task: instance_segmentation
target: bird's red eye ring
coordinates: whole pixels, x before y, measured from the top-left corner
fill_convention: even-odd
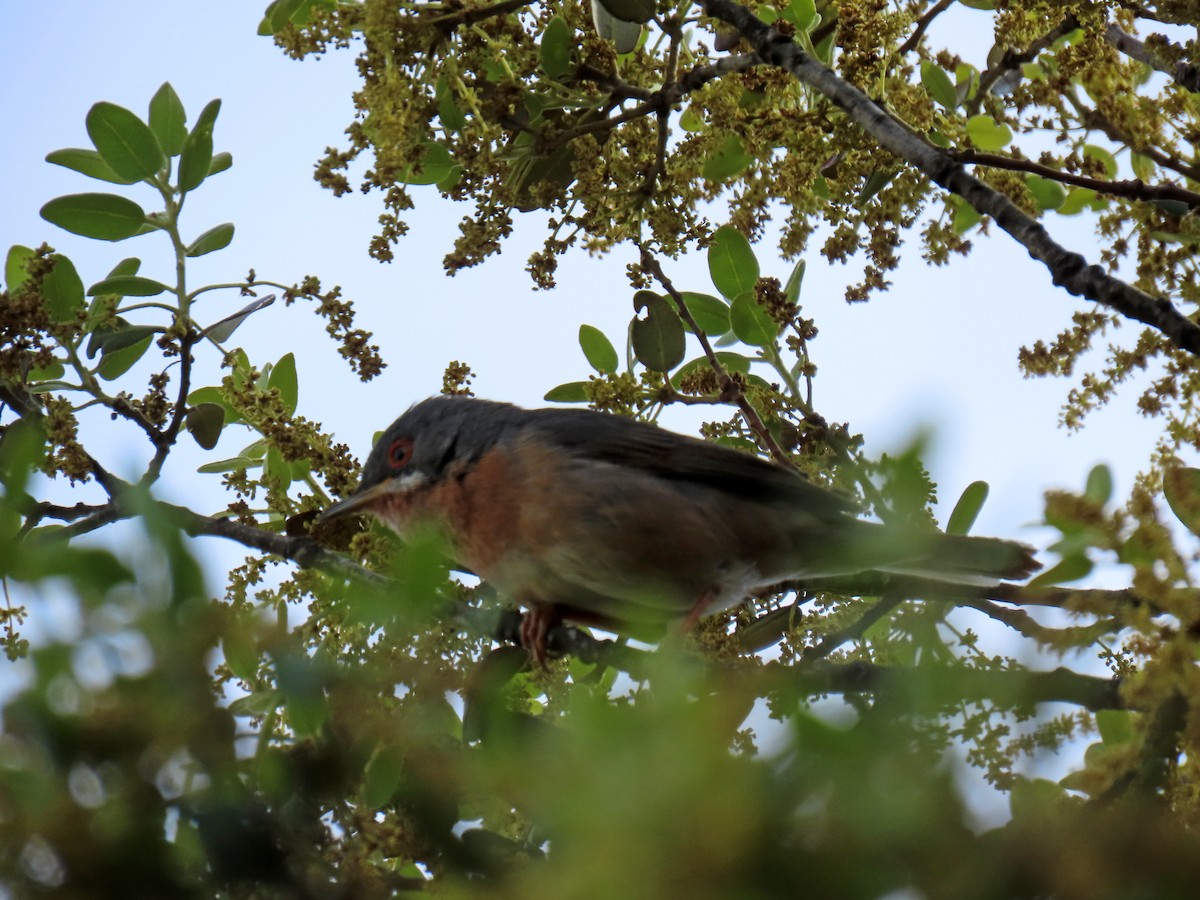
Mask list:
[[[391,467],[396,470],[404,468],[411,460],[413,448],[413,440],[406,438],[399,438],[392,443],[389,449],[388,457]]]

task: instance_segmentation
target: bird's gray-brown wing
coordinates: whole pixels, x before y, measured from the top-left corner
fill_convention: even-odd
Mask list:
[[[651,472],[666,479],[692,482],[759,502],[794,504],[816,518],[837,518],[854,511],[853,504],[845,497],[808,481],[797,472],[745,453],[695,438],[685,436],[642,422],[613,415],[599,415],[591,411],[545,409],[530,412],[529,425],[572,454]]]

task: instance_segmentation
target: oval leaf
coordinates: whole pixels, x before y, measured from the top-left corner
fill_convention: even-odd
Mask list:
[[[599,372],[611,374],[616,372],[619,364],[619,359],[616,349],[602,331],[588,324],[580,324],[578,338],[580,346],[589,364]]]
[[[118,184],[133,184],[140,179],[123,178],[115,173],[96,150],[76,148],[66,148],[51,152],[44,158],[47,162],[67,168],[96,179]]]
[[[212,450],[218,442],[224,424],[225,414],[224,410],[220,405],[211,403],[204,403],[190,409],[187,414],[186,421],[186,427],[198,444],[205,450]]]
[[[423,185],[436,184],[448,176],[455,164],[448,150],[441,144],[434,142],[426,142],[421,145],[421,154],[418,164],[400,172],[397,176],[397,180],[414,185]]]
[[[133,275],[119,275],[105,279],[92,285],[88,292],[90,296],[105,295],[149,297],[171,290],[168,286],[152,279]]]
[[[140,341],[127,347],[104,354],[96,370],[97,374],[102,378],[109,381],[114,380],[127,372],[144,354],[150,345],[153,336],[148,336]]]
[[[648,369],[667,373],[682,361],[686,346],[686,337],[681,319],[668,301],[654,292],[642,290],[634,295],[634,307],[637,312],[646,311],[646,318],[635,317],[631,324],[631,337],[635,355]]]
[[[1171,510],[1185,527],[1194,534],[1200,535],[1200,469],[1178,466],[1164,470],[1162,478],[1164,495]]]
[[[925,60],[920,63],[920,75],[922,84],[931,97],[948,111],[953,111],[958,105],[957,91],[954,83],[946,72],[931,61]]]
[[[708,249],[708,266],[713,283],[725,298],[731,300],[754,288],[759,276],[759,265],[749,242],[739,231],[731,226],[722,226],[714,234]]]
[[[589,398],[586,391],[587,382],[571,382],[556,386],[546,393],[543,399],[548,402],[565,403],[576,403],[587,402]]]
[[[212,132],[214,123],[220,108],[221,101],[217,99],[207,104],[184,143],[181,153],[178,172],[179,189],[185,192],[193,190],[199,186],[210,173],[214,165]]]
[[[684,292],[682,296],[684,304],[700,329],[706,334],[719,337],[729,332],[731,327],[729,306],[722,300],[711,295],[691,292]],[[685,322],[685,328],[690,328]]]
[[[975,481],[967,486],[960,497],[951,513],[945,529],[947,534],[960,535],[967,535],[976,520],[989,493],[989,485],[984,481]]]
[[[598,0],[599,5],[617,19],[625,22],[646,23],[654,16],[656,4],[654,0]],[[595,5],[592,10],[595,12]]]
[[[573,37],[572,30],[561,16],[554,16],[547,25],[541,39],[540,50],[541,66],[545,74],[552,79],[558,79],[567,73],[571,64]]]
[[[706,160],[702,170],[703,177],[708,181],[719,182],[732,178],[753,162],[753,158],[746,153],[742,139],[737,134],[728,134]]]
[[[1062,205],[1066,196],[1065,190],[1059,182],[1029,173],[1024,180],[1027,187],[1041,211],[1051,211],[1059,209]]]
[[[208,474],[217,474],[246,469],[256,468],[262,465],[262,460],[246,457],[238,457],[205,464],[197,468],[197,473]]]
[[[1105,464],[1098,464],[1092,468],[1087,477],[1085,491],[1085,497],[1095,503],[1102,506],[1110,500],[1113,488],[1113,483],[1111,471]]]
[[[298,378],[294,353],[289,352],[280,359],[272,369],[267,383],[268,389],[275,389],[279,391],[288,415],[294,414],[298,401]]]
[[[36,252],[31,248],[21,245],[12,245],[7,254],[5,264],[5,286],[10,292],[28,280],[27,263],[36,256]]]
[[[212,155],[211,161],[208,173],[209,176],[217,174],[230,168],[232,164],[232,155],[228,152],[223,151]]]
[[[806,261],[800,258],[797,262],[784,288],[785,298],[788,304],[795,305],[798,303],[801,287],[806,270]]]
[[[758,301],[754,291],[748,291],[735,298],[731,305],[731,324],[733,332],[743,343],[753,346],[765,347],[772,345],[780,329],[780,325],[773,320],[766,309]]]
[[[41,214],[44,219],[70,232],[95,239],[113,241],[123,240],[138,233],[145,221],[145,214],[141,207],[132,201],[114,194],[98,193],[82,193],[55,198],[42,207]]]
[[[968,120],[966,130],[972,144],[980,150],[989,151],[999,150],[1008,144],[1012,138],[1012,134],[1008,126],[994,121],[990,116],[981,114],[974,116]]]
[[[182,102],[169,82],[164,82],[150,101],[149,110],[149,127],[156,137],[161,149],[170,156],[176,156],[181,153],[187,136],[186,115]]]
[[[118,105],[103,101],[93,105],[86,117],[87,130],[99,154],[117,176],[134,181],[152,178],[165,166],[165,158],[153,131],[136,114]]]
[[[186,250],[186,256],[194,258],[222,249],[230,244],[234,234],[235,228],[232,223],[224,223],[206,231],[197,238]]]
[[[74,265],[68,257],[55,253],[50,258],[55,264],[43,281],[42,292],[47,302],[47,308],[51,318],[59,323],[73,319],[84,304],[83,283]]]

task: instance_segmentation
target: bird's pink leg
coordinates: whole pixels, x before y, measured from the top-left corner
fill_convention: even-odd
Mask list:
[[[700,597],[680,624],[678,633],[681,637],[689,634],[695,627],[699,620],[716,600],[716,590],[710,589]]]
[[[562,624],[561,612],[555,604],[532,604],[521,620],[520,637],[522,645],[532,656],[536,663],[544,669],[547,657],[547,649],[546,644],[549,630]]]

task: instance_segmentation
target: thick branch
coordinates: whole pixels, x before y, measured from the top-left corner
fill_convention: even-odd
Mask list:
[[[1160,331],[1178,347],[1192,353],[1200,353],[1200,327],[1183,315],[1165,298],[1153,297],[1111,276],[1098,265],[1089,265],[1084,257],[1057,244],[1041,224],[1023,212],[1005,196],[970,175],[946,153],[930,145],[874,103],[869,97],[805,54],[795,43],[773,30],[734,0],[706,0],[707,13],[737,28],[764,61],[784,69],[840,107],[887,151],[908,162],[944,189],[964,198],[978,211],[990,217],[1048,268],[1054,283],[1074,295],[1084,297]]]

